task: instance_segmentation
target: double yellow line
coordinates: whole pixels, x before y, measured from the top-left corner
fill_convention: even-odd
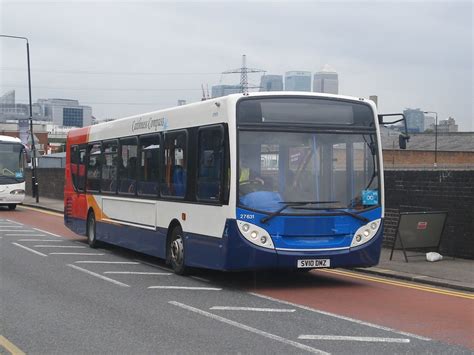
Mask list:
[[[15,355],[25,355],[25,353],[7,339],[4,336],[0,335],[0,349],[3,348],[7,350],[10,354]]]
[[[339,270],[325,269],[321,269],[320,272],[321,272],[354,278],[369,281],[385,284],[408,288],[422,291],[440,294],[474,300],[474,295],[469,293],[448,290],[427,286],[416,284],[400,281],[386,279],[367,275],[363,275],[358,273],[346,271]]]

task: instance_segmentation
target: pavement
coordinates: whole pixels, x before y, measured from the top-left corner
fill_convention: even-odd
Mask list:
[[[376,267],[353,269],[359,272],[409,281],[470,292],[474,292],[474,260],[454,258],[444,255],[443,260],[435,262],[427,262],[424,256],[414,257],[409,257],[409,262],[405,262],[402,251],[395,251],[392,260],[389,260],[391,250],[383,247],[379,263]],[[57,212],[62,214],[64,209],[64,204],[62,200],[53,199],[40,196],[38,204],[32,196],[27,196],[24,201],[23,205],[47,210]]]

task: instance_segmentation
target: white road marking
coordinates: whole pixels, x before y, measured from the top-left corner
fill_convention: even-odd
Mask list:
[[[195,290],[214,291],[221,291],[222,289],[223,288],[204,287],[198,287],[178,286],[149,286],[148,289],[168,289],[187,290]]]
[[[96,273],[83,268],[79,267],[76,265],[71,264],[67,264],[67,266],[83,272],[93,276],[97,277],[101,279],[115,284],[124,287],[130,287],[130,286],[126,284],[115,280]]]
[[[46,257],[47,255],[34,250],[20,244],[16,243],[12,243],[12,244],[22,248],[31,252],[38,255]]]
[[[19,229],[23,228],[23,226],[9,225],[0,225],[0,229],[3,228],[15,228]]]
[[[8,221],[8,222],[23,226],[24,224],[14,221],[7,219],[5,220]]]
[[[121,271],[105,271],[104,274],[115,274],[134,275],[150,275],[167,276],[172,275],[172,273],[168,273],[150,272],[139,272]]]
[[[294,309],[285,309],[265,308],[245,307],[241,307],[221,306],[214,306],[209,309],[211,310],[229,310],[234,311],[232,310],[241,311],[245,311],[266,312],[276,312],[287,313],[291,313],[297,311]]]
[[[83,246],[78,246],[60,245],[34,245],[34,247],[39,248],[79,248],[84,249],[87,247]]]
[[[371,342],[377,342],[398,343],[410,343],[410,339],[402,338],[393,338],[371,337],[344,336],[322,335],[300,335],[297,339],[314,340],[327,340],[348,341]]]
[[[95,256],[102,256],[106,254],[98,253],[83,253],[77,252],[79,253],[70,252],[72,253],[66,252],[52,252],[54,253],[49,253],[49,255],[78,255]]]
[[[252,333],[257,334],[276,341],[298,348],[298,349],[307,351],[311,353],[328,355],[329,353],[323,351],[282,337],[254,328],[232,320],[213,314],[203,310],[174,301],[169,301],[168,303],[187,310],[221,322],[225,323]]]
[[[344,320],[358,324],[386,331],[411,337],[417,339],[427,341],[431,341],[431,339],[429,338],[406,332],[400,331],[387,327],[367,322],[336,314],[328,312],[315,309],[305,306],[282,300],[277,299],[272,297],[250,292],[249,294],[253,295],[257,297],[288,305],[310,311],[316,313]]]
[[[44,242],[55,242],[55,243],[59,242],[63,242],[63,240],[59,240],[43,239],[20,239],[17,241],[27,241]]]
[[[140,263],[136,262],[128,262],[110,261],[92,261],[94,260],[89,261],[85,260],[86,261],[75,261],[75,263],[82,264],[121,264],[132,265],[136,265]]]
[[[37,231],[39,231],[45,233],[49,235],[51,235],[58,238],[64,238],[61,236],[47,231],[37,228],[32,228],[35,229]]]

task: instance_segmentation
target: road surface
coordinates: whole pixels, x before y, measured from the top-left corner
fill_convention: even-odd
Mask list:
[[[332,353],[336,354],[425,353],[471,353],[474,347],[472,338],[474,298],[472,294],[387,279],[341,270],[319,270],[304,274],[286,273],[223,273],[196,269],[192,276],[183,277],[174,275],[161,260],[110,246],[90,250],[84,237],[76,235],[64,227],[62,215],[20,207],[16,211],[0,210],[0,325],[0,353],[189,353]]]

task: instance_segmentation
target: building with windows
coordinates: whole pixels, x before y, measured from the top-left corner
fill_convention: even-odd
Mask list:
[[[444,120],[440,120],[440,121],[437,128],[438,132],[439,133],[443,133],[458,132],[458,126],[456,123],[455,119],[451,117],[447,118],[449,119]]]
[[[212,86],[211,92],[212,94],[212,98],[220,97],[242,92],[241,87],[240,85],[214,85],[216,86]]]
[[[92,111],[91,107],[79,105],[79,100],[61,99],[53,98],[55,99],[39,99],[38,102],[44,116],[58,126],[73,127],[82,127],[92,125]]]
[[[283,91],[283,76],[281,75],[263,75],[261,78],[260,87],[260,91]]]
[[[68,127],[84,127],[92,124],[92,107],[80,105],[78,100],[64,99],[55,99],[38,99],[36,103],[32,104],[32,117],[34,121],[50,122],[54,125]],[[15,102],[15,91],[13,90],[0,97],[0,122],[15,121],[29,118],[29,104],[20,104]]]
[[[314,74],[313,87],[313,91],[316,92],[334,94],[338,94],[338,75],[336,71],[327,64],[320,70],[320,71]]]
[[[407,108],[403,112],[406,118],[408,132],[415,133],[421,133],[425,131],[425,116],[423,111],[418,108],[414,109]]]
[[[285,73],[285,91],[311,91],[311,72],[305,71],[290,71]]]
[[[16,103],[16,98],[15,89],[6,93],[0,97],[0,122],[4,123],[5,122],[12,120],[28,119],[30,115],[30,111],[29,104],[22,104]],[[41,114],[41,110],[40,106],[35,102],[32,106],[32,116],[34,120],[39,120],[43,121],[47,119]]]

